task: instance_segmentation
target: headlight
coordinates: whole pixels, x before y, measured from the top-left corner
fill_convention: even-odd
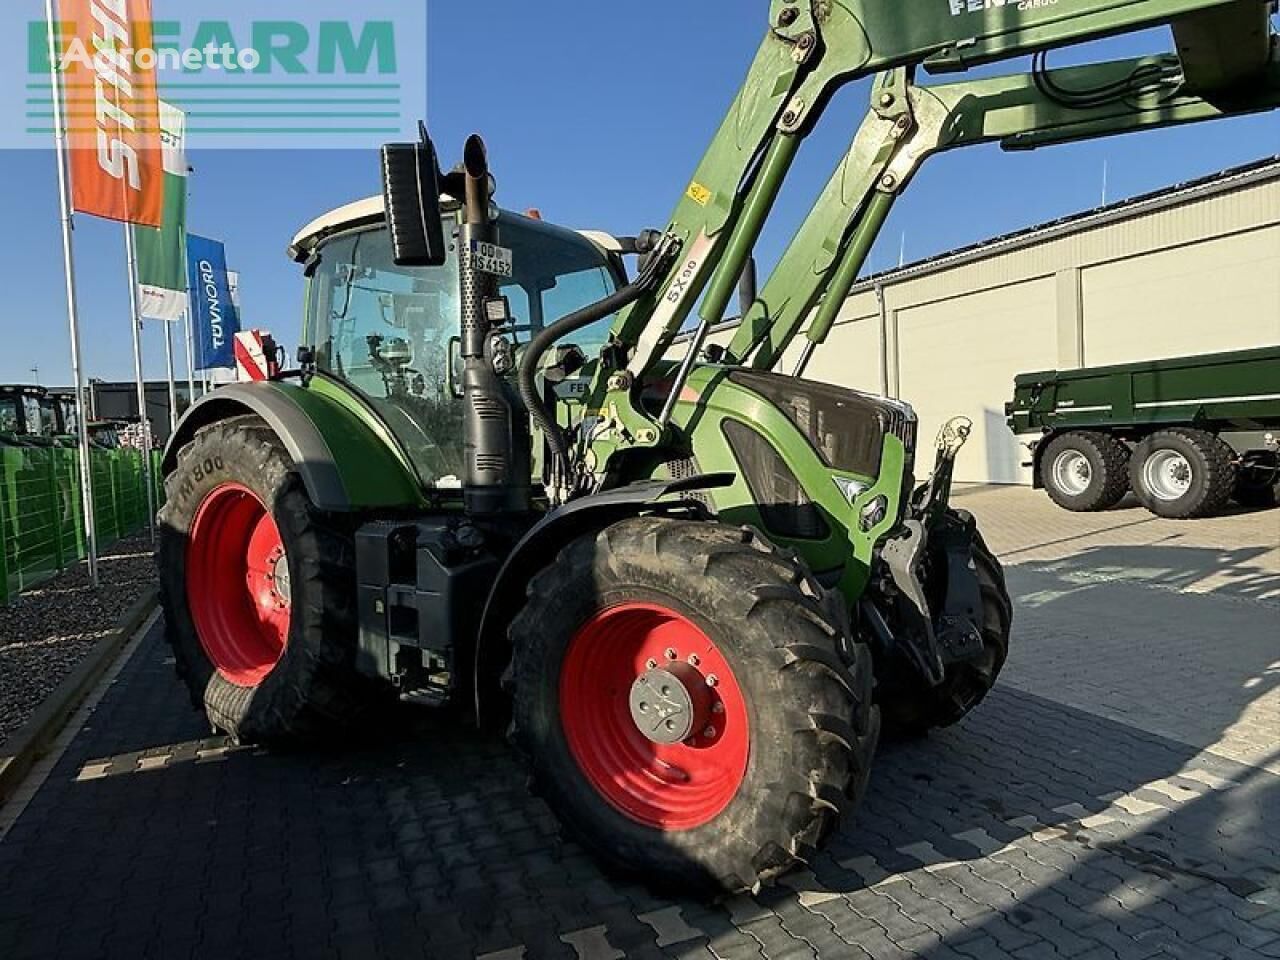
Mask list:
[[[859,496],[868,489],[869,485],[861,481],[849,478],[839,477],[832,477],[835,483],[851,506]]]
[[[860,528],[865,534],[883,522],[887,514],[888,504],[888,498],[882,494],[877,496],[864,506],[860,512]]]

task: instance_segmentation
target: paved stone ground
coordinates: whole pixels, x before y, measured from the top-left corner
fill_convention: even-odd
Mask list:
[[[329,957],[802,958],[1215,958],[1280,957],[1280,510],[1183,525],[1158,521],[1131,507],[1088,518],[1063,514],[1029,491],[977,489],[960,492],[1006,560],[1019,607],[1013,654],[1002,683],[967,722],[919,742],[885,744],[863,809],[813,865],[760,896],[711,905],[663,898],[602,875],[580,848],[559,838],[553,816],[524,790],[523,778],[501,744],[427,721],[414,734],[358,753],[269,755],[209,738],[176,682],[157,628],[146,634],[43,771],[0,819],[0,957]]]

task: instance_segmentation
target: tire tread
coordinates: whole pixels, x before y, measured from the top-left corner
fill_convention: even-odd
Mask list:
[[[862,644],[854,644],[855,662],[847,665],[837,652],[840,629],[819,601],[821,594],[808,571],[751,529],[658,517],[628,519],[566,545],[556,561],[529,580],[526,604],[510,625],[516,705],[511,733],[536,782],[551,775],[532,727],[534,662],[541,654],[541,634],[561,628],[551,599],[581,587],[582,579],[593,568],[615,570],[629,558],[645,554],[664,569],[698,571],[731,584],[741,602],[719,614],[737,621],[732,630],[751,636],[774,656],[759,658],[753,668],[773,671],[788,693],[766,707],[785,712],[781,722],[791,733],[796,762],[788,765],[787,778],[768,787],[771,795],[782,797],[784,814],[762,834],[747,838],[727,833],[698,850],[696,869],[674,869],[670,858],[656,855],[647,863],[619,855],[617,845],[574,817],[563,818],[567,829],[612,866],[673,888],[725,891],[755,890],[810,856],[835,825],[840,814],[855,805],[866,785],[879,731],[879,715],[874,703],[870,654]],[[794,618],[795,637],[767,631],[764,620],[779,616]],[[563,785],[543,782],[538,791],[546,798]],[[584,780],[576,789],[590,791]]]

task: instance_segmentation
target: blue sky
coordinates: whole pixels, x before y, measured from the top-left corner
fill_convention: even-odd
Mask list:
[[[429,123],[446,166],[456,159],[466,134],[479,131],[488,141],[502,205],[517,210],[537,206],[550,221],[623,233],[663,225],[740,83],[762,35],[765,0],[649,0],[643,3],[497,0],[483,5],[430,2],[428,39]],[[869,262],[872,271],[896,264],[904,234],[908,261],[1094,206],[1101,198],[1103,164],[1108,163],[1110,199],[1137,194],[1280,152],[1280,114],[1273,114],[1017,155],[982,146],[930,160],[898,206]],[[379,190],[377,154],[345,151],[193,151],[189,229],[225,241],[231,266],[241,271],[245,323],[271,329],[292,349],[298,334],[303,280],[283,251],[294,232],[317,214]],[[8,281],[0,323],[0,382],[31,381],[33,364],[45,385],[70,382],[53,153],[49,151],[0,152],[4,189],[0,204],[7,229],[0,246]],[[108,379],[132,378],[123,238],[121,226],[77,217],[76,247],[86,373]],[[842,154],[867,105],[864,84],[842,91],[804,149],[758,252],[763,272],[774,260]],[[162,330],[148,324],[144,347],[148,376],[163,376]],[[1160,34],[1106,43],[1104,56],[1125,56],[1164,44]],[[173,0],[154,0],[158,17]]]

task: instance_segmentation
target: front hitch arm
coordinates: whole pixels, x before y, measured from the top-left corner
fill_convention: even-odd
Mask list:
[[[938,434],[935,467],[929,479],[914,494],[911,510],[896,532],[881,545],[878,551],[888,571],[898,627],[893,640],[924,680],[933,687],[945,681],[947,665],[982,653],[980,626],[982,620],[981,597],[970,559],[975,526],[970,515],[952,513],[949,508],[956,456],[972,433],[972,420],[957,416],[946,423]],[[935,597],[936,609],[931,604],[925,582],[930,578],[945,578],[945,596]],[[884,620],[877,617],[872,618],[873,629]]]
[[[937,435],[935,466],[927,482],[918,489],[912,499],[927,528],[931,527],[943,518],[948,508],[952,487],[956,457],[971,435],[973,424],[969,417],[957,416],[946,422]]]

